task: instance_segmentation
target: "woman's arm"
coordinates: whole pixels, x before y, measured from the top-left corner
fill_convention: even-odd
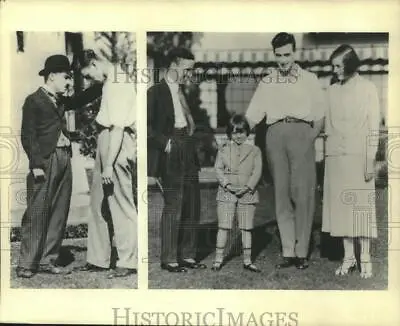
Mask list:
[[[371,82],[367,93],[365,105],[367,110],[368,128],[366,155],[365,180],[368,181],[372,179],[375,173],[375,160],[377,152],[379,141],[379,133],[380,117],[379,100],[377,91],[375,85]]]
[[[366,98],[366,102],[368,118],[368,136],[369,138],[367,144],[368,144],[367,151],[367,159],[375,159],[377,152],[379,140],[380,122],[380,115],[379,100],[377,91],[375,85],[371,83],[371,86],[367,94]]]

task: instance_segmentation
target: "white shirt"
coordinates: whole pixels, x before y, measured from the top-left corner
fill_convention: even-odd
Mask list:
[[[266,115],[268,125],[286,117],[292,117],[308,121],[319,120],[324,117],[326,109],[326,100],[321,86],[316,75],[307,71],[302,69],[296,64],[293,71],[292,75],[286,76],[282,76],[277,69],[272,69],[272,72],[261,80],[252,98],[246,113],[246,117],[251,121],[256,124],[262,120]]]
[[[104,82],[101,104],[96,120],[100,124],[105,127],[117,126],[122,128],[127,127],[135,123],[136,119],[136,94],[134,82],[119,80],[116,83],[111,77]]]
[[[174,127],[177,128],[183,128],[187,126],[187,122],[184,113],[182,105],[179,96],[179,84],[175,81],[169,81],[167,77],[165,79],[170,90],[173,102],[174,109],[175,123]]]

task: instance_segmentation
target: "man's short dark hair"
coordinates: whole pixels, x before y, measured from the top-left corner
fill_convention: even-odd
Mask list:
[[[167,56],[167,60],[168,66],[169,67],[173,62],[178,63],[178,60],[181,59],[193,60],[195,59],[193,53],[192,55],[191,51],[185,48],[181,47],[178,47],[171,50],[170,50]]]
[[[360,60],[358,56],[353,47],[347,44],[343,44],[338,47],[338,48],[334,50],[330,57],[330,62],[332,62],[334,58],[338,57],[339,56],[343,56],[342,60],[344,67],[344,73],[347,75],[351,75],[356,72],[360,65]]]
[[[226,132],[229,139],[231,139],[232,135],[235,131],[242,130],[240,131],[244,130],[246,132],[247,136],[250,134],[250,127],[248,122],[244,115],[240,114],[236,114],[231,117],[231,118],[228,123]]]
[[[98,60],[98,57],[95,52],[91,49],[87,49],[80,52],[74,55],[73,62],[72,64],[74,69],[79,70],[80,70],[89,66],[94,60]]]
[[[291,34],[284,32],[280,32],[272,39],[271,44],[273,48],[274,52],[275,50],[275,49],[286,45],[288,44],[292,44],[293,51],[296,51],[296,42],[293,34]]]

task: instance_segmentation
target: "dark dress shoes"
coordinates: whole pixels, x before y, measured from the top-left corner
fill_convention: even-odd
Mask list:
[[[201,263],[188,261],[186,260],[182,260],[179,265],[182,267],[186,268],[195,269],[205,269],[208,267],[205,264]]]
[[[116,269],[109,274],[108,278],[115,278],[126,277],[130,275],[136,274],[137,272],[137,270],[132,268],[125,268],[117,267]]]
[[[261,271],[258,267],[253,264],[245,264],[244,263],[243,268],[246,270],[256,273],[260,273]]]
[[[161,268],[164,270],[168,270],[166,271],[173,273],[178,273],[187,272],[187,269],[184,267],[178,265],[166,264],[161,264]]]
[[[296,265],[296,258],[294,257],[283,257],[282,259],[276,266],[277,269],[281,269],[291,267]]]
[[[51,274],[56,275],[64,275],[69,274],[72,272],[64,269],[52,264],[47,264],[45,265],[41,265],[39,268],[38,272],[43,273]]]
[[[307,269],[309,267],[308,262],[306,258],[297,258],[296,261],[296,268],[302,270]]]
[[[18,277],[21,278],[30,278],[34,276],[35,274],[35,272],[29,269],[18,267],[17,266],[16,272]]]
[[[83,266],[76,267],[74,270],[77,271],[82,271],[95,272],[99,272],[109,270],[106,268],[101,267],[88,263]]]

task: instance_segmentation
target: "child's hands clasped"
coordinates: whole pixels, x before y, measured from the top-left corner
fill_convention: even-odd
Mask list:
[[[246,194],[246,193],[251,191],[251,189],[247,186],[245,186],[236,191],[236,196],[241,197]]]
[[[225,188],[230,192],[233,194],[234,194],[239,197],[241,197],[248,192],[252,191],[251,190],[248,186],[241,187],[235,186],[230,185],[232,184],[227,184]]]

